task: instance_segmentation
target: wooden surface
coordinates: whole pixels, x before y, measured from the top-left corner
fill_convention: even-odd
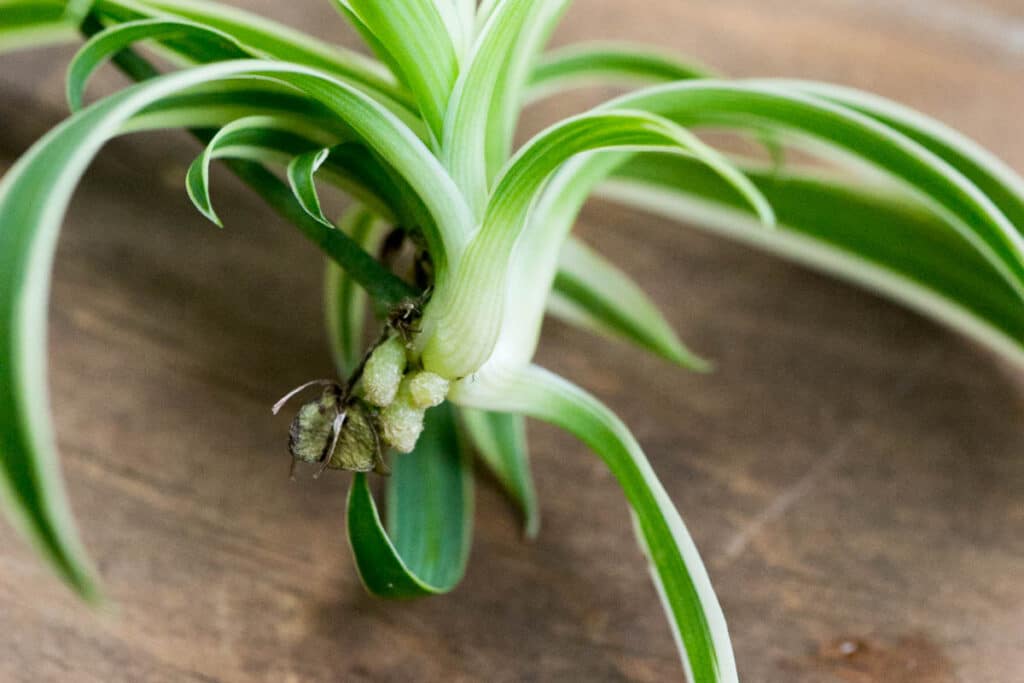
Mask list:
[[[77,196],[57,258],[51,326],[51,383],[64,465],[76,513],[118,612],[97,616],[78,605],[3,524],[0,531],[0,681],[374,681],[673,680],[680,676],[676,655],[616,486],[595,458],[569,438],[543,426],[530,427],[545,520],[538,542],[521,542],[516,519],[495,486],[485,479],[479,489],[476,540],[466,582],[450,597],[409,604],[383,604],[364,595],[343,536],[344,476],[288,483],[284,421],[269,418],[269,406],[284,390],[330,369],[319,314],[320,257],[291,229],[270,218],[259,202],[220,174],[214,197],[229,229],[213,230],[190,208],[182,188],[183,173],[197,149],[181,134],[121,140],[107,148]],[[718,361],[717,373],[699,378],[558,325],[549,325],[540,360],[596,390],[633,426],[699,542],[729,618],[744,681],[1009,683],[1024,671],[1024,390],[1020,376],[954,335],[859,291],[728,243],[607,205],[587,209],[580,231],[601,249],[628,258],[625,264],[652,292],[694,347]],[[677,48],[732,74],[820,78],[866,87],[903,100],[964,129],[1024,171],[1024,8],[1018,0],[645,0],[579,0],[558,38],[635,38]],[[67,49],[0,58],[0,157],[6,164],[63,115],[60,87]],[[262,3],[277,17],[351,40],[327,2]],[[566,108],[531,114],[531,126]]]

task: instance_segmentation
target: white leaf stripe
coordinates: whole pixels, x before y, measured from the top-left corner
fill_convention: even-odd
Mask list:
[[[458,404],[481,409],[520,413],[558,426],[572,433],[598,454],[617,478],[632,506],[666,605],[666,610],[681,645],[680,654],[689,679],[697,683],[736,683],[738,678],[726,622],[699,554],[675,507],[651,468],[643,452],[625,425],[601,403],[581,389],[536,365],[518,369],[492,367],[472,379],[458,382],[450,398]]]

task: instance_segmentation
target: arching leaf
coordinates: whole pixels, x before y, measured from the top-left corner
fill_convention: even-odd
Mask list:
[[[472,536],[473,481],[469,464],[459,439],[453,408],[446,404],[428,411],[426,428],[414,452],[396,457],[387,488],[387,527],[381,520],[365,474],[355,474],[348,498],[348,536],[362,581],[369,592],[377,596],[396,599],[422,597],[450,592],[463,577],[468,559]]]

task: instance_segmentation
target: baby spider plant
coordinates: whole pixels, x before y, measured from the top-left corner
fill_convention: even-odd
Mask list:
[[[46,314],[51,266],[59,229],[75,186],[104,142],[123,133],[184,127],[203,147],[183,181],[198,211],[220,226],[210,195],[210,165],[220,161],[326,254],[325,314],[337,368],[285,398],[303,393],[288,431],[293,461],[355,472],[348,495],[348,535],[361,577],[372,593],[397,599],[448,592],[463,575],[470,545],[473,492],[469,451],[476,451],[523,509],[527,535],[537,534],[538,516],[523,427],[524,415],[571,431],[603,460],[623,488],[689,679],[702,683],[739,680],[724,616],[687,528],[628,428],[591,393],[532,363],[545,313],[649,350],[680,366],[701,371],[707,365],[684,346],[649,299],[621,270],[569,234],[583,204],[593,194],[738,239],[861,284],[930,315],[1018,362],[1024,359],[1024,239],[1024,183],[1000,162],[955,132],[898,104],[847,88],[787,79],[725,80],[668,55],[628,45],[588,44],[543,52],[567,0],[332,0],[377,57],[369,58],[237,9],[197,0],[0,0],[0,48],[17,48],[86,37],[66,72],[70,117],[36,143],[4,176],[0,188],[0,480],[8,515],[67,582],[85,598],[98,599],[96,580],[78,540],[58,470],[46,388]],[[540,99],[595,83],[621,86],[626,94],[550,126],[518,147],[513,143],[521,109]],[[84,93],[94,71],[109,60],[138,83],[86,105]],[[739,155],[711,147],[696,133],[709,128],[745,136],[772,153]],[[326,185],[351,195],[353,206],[337,223],[324,213],[318,193]],[[368,484],[373,472],[386,474],[386,526]],[[154,50],[171,67],[160,73],[135,50]],[[787,163],[787,150],[798,150],[815,162]],[[371,310],[379,322],[364,331]]]

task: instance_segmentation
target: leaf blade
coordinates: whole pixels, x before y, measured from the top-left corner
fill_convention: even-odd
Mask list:
[[[219,3],[191,0],[95,0],[94,10],[101,17],[118,23],[140,19],[156,19],[174,17],[195,22],[228,35],[241,44],[253,47],[258,46],[261,51],[279,60],[301,64],[322,70],[349,83],[365,89],[383,102],[396,104],[407,111],[412,111],[415,106],[407,92],[401,88],[380,64],[354,51],[318,40],[313,37],[261,16]],[[178,50],[172,43],[167,46],[187,59],[190,54],[188,50]]]
[[[698,552],[676,509],[628,428],[600,402],[578,387],[535,365],[525,368],[495,368],[471,382],[463,381],[456,386],[450,398],[458,404],[483,409],[520,413],[548,422],[573,434],[601,457],[618,481],[634,511],[641,538],[649,553],[652,569],[679,647],[679,653],[690,680],[709,683],[738,681],[734,657],[724,616]]]
[[[334,0],[346,16],[358,18],[358,25],[373,35],[372,48],[384,51],[398,76],[414,95],[420,110],[435,138],[440,139],[449,98],[458,74],[458,55],[447,26],[436,5],[430,0],[408,0],[398,3],[375,0]]]
[[[194,22],[177,19],[146,19],[121,24],[102,31],[79,50],[68,66],[66,81],[66,98],[73,113],[82,108],[83,96],[88,81],[97,68],[112,56],[139,41],[196,37],[217,41],[219,49],[228,59],[244,59],[258,56],[243,47],[228,35]]]
[[[673,55],[652,49],[648,46],[609,42],[587,42],[570,45],[547,53],[532,72],[527,99],[531,102],[578,88],[599,85],[603,87],[616,84],[629,85],[667,83],[687,80],[713,77],[714,73],[705,66],[679,59]]]
[[[460,187],[476,217],[481,217],[486,205],[492,175],[488,173],[489,154],[496,125],[502,128],[504,116],[501,87],[514,85],[513,81],[522,66],[515,57],[515,43],[520,40],[528,44],[534,36],[523,32],[531,16],[543,9],[539,0],[505,0],[496,4],[478,36],[467,66],[460,73],[451,95],[451,103],[444,121],[441,150],[442,159],[456,183]]]
[[[943,213],[958,230],[1004,277],[1024,299],[1024,238],[985,194],[966,177],[943,160],[910,138],[872,118],[837,104],[805,94],[786,85],[767,81],[735,82],[701,80],[652,88],[627,95],[605,106],[611,107],[633,107],[662,115],[682,125],[712,125],[743,129],[754,123],[810,136],[875,166],[913,190]]]
[[[525,423],[522,416],[463,408],[459,412],[475,451],[523,514],[524,534],[528,539],[536,539],[540,528],[540,513],[536,490],[531,471],[526,434]]]
[[[464,574],[469,554],[472,530],[473,483],[459,440],[452,406],[445,404],[427,412],[427,426],[414,452],[397,458],[388,486],[388,527],[382,523],[365,474],[356,474],[349,492],[347,530],[360,577],[367,590],[375,596],[393,599],[407,599],[447,593],[455,588]]]
[[[609,337],[624,340],[685,368],[700,372],[710,371],[710,364],[686,348],[657,307],[630,277],[577,239],[570,237],[562,247],[552,295],[563,302],[560,316],[571,323]]]
[[[0,467],[9,511],[34,542],[48,553],[61,576],[85,597],[97,595],[92,574],[70,517],[56,461],[46,385],[46,316],[50,270],[62,219],[75,187],[94,155],[131,117],[153,103],[203,83],[246,74],[303,74],[331,90],[324,76],[310,72],[303,66],[236,60],[167,75],[127,89],[81,111],[45,136],[0,179],[0,264],[0,326],[6,333],[0,336],[0,413],[3,418],[3,461]],[[238,166],[240,174],[268,195],[285,193],[285,199],[270,197],[275,206],[287,206],[291,192],[262,166]],[[318,240],[347,239],[338,230],[315,235]],[[354,103],[362,102],[370,110],[376,108],[353,90]],[[354,245],[353,255],[370,256]],[[416,140],[415,136],[398,134],[406,141]],[[336,83],[335,96],[346,88]]]
[[[778,210],[779,229],[771,234],[756,229],[748,210],[729,188],[691,161],[646,154],[621,167],[611,181],[599,189],[600,196],[672,219],[687,221],[694,226],[795,261],[879,293],[955,329],[1019,365],[1024,365],[1024,310],[1016,294],[993,268],[945,221],[907,194],[803,175],[753,170],[746,173]]]
[[[79,38],[75,18],[69,15],[64,3],[56,0],[0,0],[0,54],[15,50],[40,47],[46,45],[73,42]]]
[[[325,323],[333,359],[339,377],[348,377],[354,372],[363,354],[362,346],[364,325],[368,303],[366,293],[348,273],[336,263],[329,261],[326,268],[324,286],[324,307]],[[386,227],[374,214],[365,207],[357,204],[350,209],[341,220],[339,228],[368,253],[376,255],[386,235]]]
[[[450,282],[439,283],[424,316],[425,341],[422,354],[426,368],[450,378],[461,378],[476,372],[489,358],[499,342],[507,281],[515,266],[516,244],[522,237],[534,254],[548,250],[558,251],[565,236],[559,231],[544,231],[544,226],[526,220],[538,192],[561,167],[574,158],[596,151],[609,152],[659,148],[697,156],[725,178],[753,204],[768,226],[774,221],[770,207],[751,184],[727,160],[688,131],[659,116],[640,111],[600,109],[567,119],[538,134],[510,161],[488,203],[484,222],[473,238]]]
[[[1012,169],[978,144],[940,122],[893,101],[850,88],[808,81],[782,81],[786,86],[835,102],[869,116],[909,137],[945,161],[964,175],[986,195],[1018,230],[1024,230],[1024,180]]]

